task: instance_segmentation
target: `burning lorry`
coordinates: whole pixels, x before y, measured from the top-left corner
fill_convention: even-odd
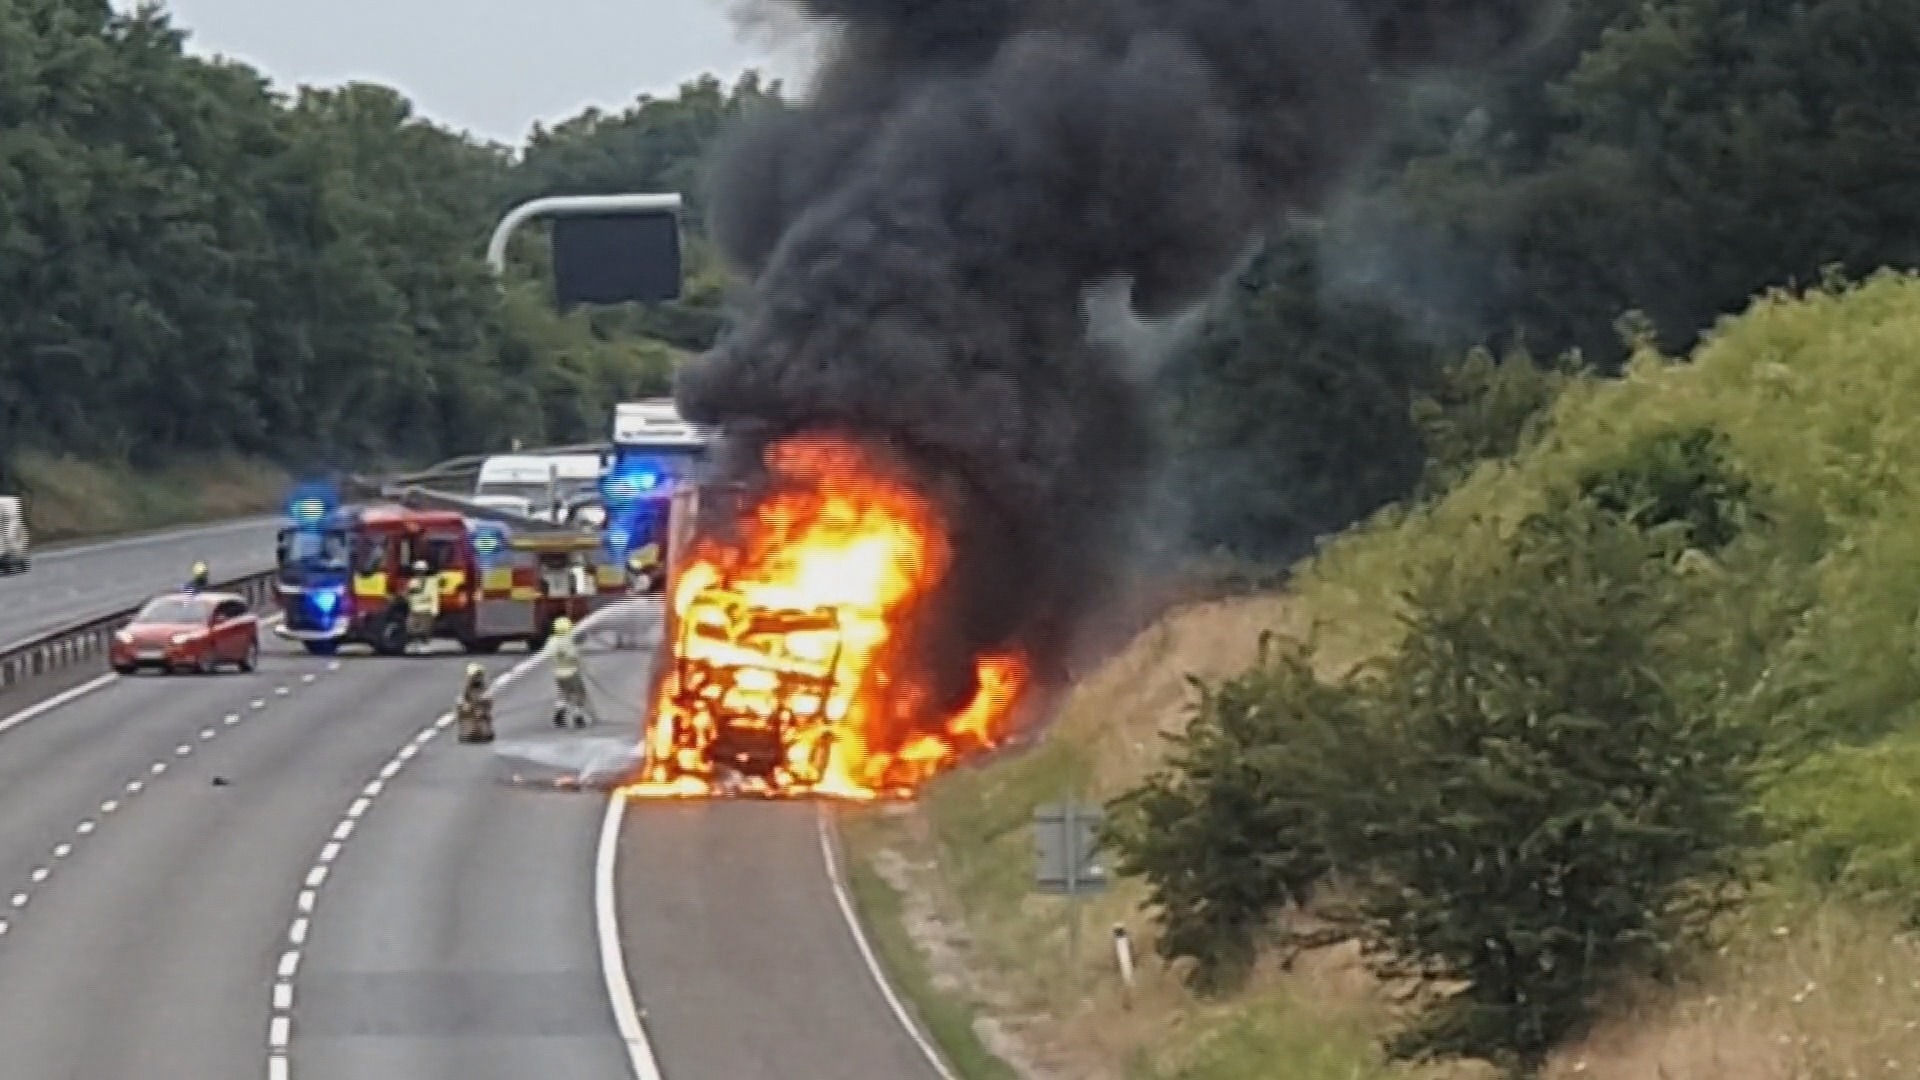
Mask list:
[[[641,776],[629,794],[668,796],[730,792],[778,796],[823,795],[864,799],[906,794],[961,753],[995,743],[1025,679],[1017,656],[981,659],[973,702],[954,716],[929,716],[919,707],[910,649],[903,649],[902,615],[942,574],[947,556],[940,524],[925,500],[864,465],[857,447],[806,437],[772,450],[774,469],[799,482],[752,494],[693,484],[676,489],[669,524],[670,563],[662,654],[655,671]]]

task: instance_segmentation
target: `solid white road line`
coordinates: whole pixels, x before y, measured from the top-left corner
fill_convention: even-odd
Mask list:
[[[402,746],[348,807],[305,878],[305,886],[295,901],[300,914],[291,923],[288,937],[293,946],[281,956],[276,984],[272,988],[274,1016],[269,1030],[267,1072],[269,1080],[290,1080],[291,1007],[294,995],[293,983],[312,927],[311,916],[319,894],[354,827],[403,768],[437,732],[453,722],[453,713],[442,713]],[[497,692],[526,674],[549,655],[545,650],[524,659],[491,682],[491,690]],[[660,1080],[658,1069],[652,1066],[650,1049],[643,1058],[636,1055],[634,1040],[628,1037],[630,1058],[634,1061],[639,1080]],[[603,962],[611,917],[611,887],[609,882],[605,901],[596,896],[596,907],[604,908],[602,928]],[[606,870],[601,880],[610,880],[612,844],[604,831],[598,858]],[[631,996],[622,971],[618,994],[624,994],[628,1010],[632,1011]],[[578,624],[585,629],[602,614],[597,612]],[[615,953],[618,957],[617,934],[613,934]],[[333,662],[327,670],[336,670],[339,663]],[[645,1048],[644,1034],[637,1045]]]
[[[0,733],[4,733],[21,724],[59,708],[109,685],[122,677],[117,672],[107,672],[95,678],[17,712],[0,720]],[[280,616],[276,613],[262,620],[262,626],[279,620]],[[256,708],[261,707],[261,703],[255,703]]]
[[[594,892],[595,916],[603,973],[617,1028],[626,1046],[636,1080],[661,1080],[661,1074],[636,1006],[626,968],[619,930],[614,880],[618,837],[626,803],[626,795],[616,790],[608,801],[596,850]]]
[[[108,672],[76,687],[72,688],[0,720],[0,733],[52,711],[110,684],[121,677],[116,673]]]
[[[831,887],[844,921],[873,980],[882,993],[895,1017],[942,1080],[958,1080],[941,1055],[924,1034],[892,986],[870,945],[843,880],[839,861],[832,841],[828,807],[822,804],[817,819],[819,843]]]

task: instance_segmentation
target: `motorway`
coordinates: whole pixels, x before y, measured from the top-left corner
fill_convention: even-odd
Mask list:
[[[279,519],[270,517],[32,552],[32,569],[26,574],[0,577],[0,648],[64,624],[136,605],[156,593],[188,581],[194,561],[205,561],[216,582],[271,569]]]
[[[645,652],[590,652],[586,664],[604,726],[561,733],[545,723],[551,680],[521,654],[488,657],[487,669],[510,680],[497,691],[501,747],[460,746],[444,721],[467,657],[312,658],[267,635],[261,669],[252,675],[122,678],[16,726],[0,721],[0,1061],[20,1080],[266,1076],[271,1080],[626,1080],[637,1072],[610,1001],[595,907],[596,846],[606,807],[602,797],[506,782],[524,764],[502,752],[515,741],[578,751],[597,740],[634,734]],[[845,921],[824,863],[815,807],[756,803],[632,803],[616,843],[618,932],[649,1045],[639,1075],[678,1080],[939,1080],[882,996]]]

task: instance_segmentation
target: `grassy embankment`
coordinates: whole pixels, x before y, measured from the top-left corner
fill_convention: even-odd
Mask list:
[[[1295,593],[1209,603],[1174,612],[1082,685],[1037,748],[943,779],[912,812],[855,814],[845,830],[868,918],[878,923],[903,980],[968,1078],[1006,1075],[980,1062],[997,1054],[1031,1077],[1145,1080],[1367,1080],[1473,1076],[1477,1068],[1387,1065],[1374,1048],[1395,1015],[1387,997],[1346,951],[1312,953],[1288,972],[1266,964],[1244,990],[1222,1001],[1197,1001],[1154,958],[1138,885],[1125,882],[1088,906],[1078,958],[1069,957],[1063,904],[1030,893],[1032,808],[1076,790],[1103,800],[1133,786],[1160,761],[1159,734],[1184,725],[1187,674],[1222,675],[1252,662],[1258,630],[1322,631],[1339,663],[1394,647],[1393,601],[1412,568],[1513,522],[1552,492],[1662,433],[1706,427],[1725,436],[1736,466],[1760,483],[1781,562],[1814,596],[1812,608],[1773,649],[1780,675],[1806,691],[1791,698],[1810,748],[1767,786],[1762,807],[1783,830],[1779,846],[1755,854],[1773,884],[1735,922],[1724,947],[1689,985],[1638,994],[1549,1067],[1553,1080],[1783,1080],[1920,1076],[1920,944],[1906,928],[1920,921],[1920,537],[1920,506],[1908,478],[1920,476],[1920,279],[1886,276],[1845,292],[1769,298],[1719,330],[1685,365],[1645,352],[1624,378],[1578,384],[1557,402],[1548,436],[1510,461],[1486,465],[1433,506],[1391,511],[1352,531],[1302,569]],[[1127,925],[1144,961],[1131,1002],[1122,998],[1108,942],[1113,924]]]
[[[289,481],[285,473],[263,462],[226,458],[182,463],[151,472],[137,472],[131,467],[25,453],[12,461],[12,472],[18,478],[35,546],[127,534],[271,512],[283,501]]]

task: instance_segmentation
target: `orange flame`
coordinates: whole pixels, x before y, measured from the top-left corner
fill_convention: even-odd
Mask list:
[[[644,778],[625,789],[631,795],[673,797],[708,795],[728,775],[760,795],[830,795],[858,800],[911,793],[966,752],[995,745],[1028,676],[1019,656],[987,656],[976,663],[978,689],[970,703],[940,724],[912,714],[917,674],[897,639],[904,610],[938,585],[952,560],[944,525],[933,503],[852,442],[816,434],[792,437],[771,446],[766,461],[779,483],[742,515],[731,543],[705,539],[692,551],[669,590],[674,631],[648,730]]]

